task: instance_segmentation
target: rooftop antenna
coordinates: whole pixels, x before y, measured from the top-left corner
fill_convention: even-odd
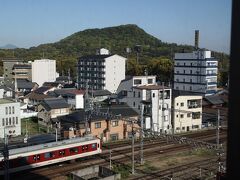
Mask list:
[[[199,48],[199,30],[195,30],[195,50],[198,50]]]

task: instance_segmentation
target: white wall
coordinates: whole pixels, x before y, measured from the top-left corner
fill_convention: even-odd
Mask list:
[[[187,131],[187,128],[188,126],[190,131],[193,130],[201,129],[202,119],[202,96],[179,96],[174,99],[174,110],[175,108],[173,121],[174,127],[174,132],[178,133]],[[201,102],[201,107],[197,108],[188,108],[188,103],[187,105],[188,100],[200,100]],[[200,112],[201,115],[199,119],[192,119],[192,112]],[[199,127],[200,128],[193,129],[191,128],[195,125],[198,125]],[[189,112],[191,115],[189,118],[187,115]],[[183,106],[181,106],[181,103],[183,103]],[[183,115],[182,119],[181,116],[181,115]]]
[[[20,109],[20,103],[18,102],[12,102],[8,103],[0,104],[0,138],[4,138],[4,126],[5,128],[5,132],[7,135],[11,135],[16,136],[21,135],[21,126]],[[8,114],[6,114],[6,106],[8,109]],[[15,122],[13,125],[13,121],[16,122],[16,118],[18,122],[17,125]],[[9,112],[9,108],[11,108],[11,115]],[[11,119],[11,126],[9,123],[10,117]],[[8,125],[6,125],[6,118],[8,121]],[[5,123],[3,127],[3,125],[2,120],[3,122],[3,118]],[[14,106],[14,112],[13,114],[12,109]],[[15,131],[15,133],[10,133],[11,130],[11,132]]]
[[[40,60],[36,60],[33,62],[32,63],[32,82],[36,82],[40,87],[45,82],[54,82],[56,79],[56,61],[54,60],[46,59],[42,59]]]
[[[122,80],[125,79],[125,66],[126,58],[123,57],[118,55],[114,55],[107,58],[105,58],[105,89],[109,90],[111,93],[115,93],[116,92],[119,85]]]

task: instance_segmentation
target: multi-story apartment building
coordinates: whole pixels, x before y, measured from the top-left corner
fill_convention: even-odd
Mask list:
[[[30,81],[31,81],[32,77],[32,68],[30,63],[21,63],[17,64],[14,64],[12,69],[13,75],[13,79],[17,79],[15,80],[22,79],[26,79]]]
[[[188,131],[197,130],[201,129],[202,125],[202,96],[196,95],[179,95],[174,97],[174,109],[173,113],[174,113],[172,120],[173,118],[173,125],[174,131],[175,133],[179,133]]]
[[[42,86],[44,82],[52,82],[56,81],[56,61],[54,60],[46,59],[42,59],[40,60],[36,60],[33,62],[32,63],[32,82],[36,82],[39,86]]]
[[[160,85],[142,85],[144,86],[139,86],[133,87],[133,91],[132,96],[128,96],[128,102],[127,100],[128,105],[135,109],[140,115],[143,111],[144,121],[144,128],[146,129],[150,129],[150,130],[162,133],[170,133],[172,128],[171,121],[171,90],[169,87],[165,87]]]
[[[83,89],[85,89],[87,84],[89,89],[98,90],[108,90],[112,93],[115,93],[121,81],[121,80],[125,79],[125,64],[126,58],[123,57],[116,54],[115,55],[107,54],[109,52],[105,50],[100,52],[96,55],[84,56],[79,58],[77,66],[78,68],[78,88]]]
[[[5,134],[6,135],[16,136],[21,135],[21,128],[20,109],[20,104],[21,103],[6,99],[0,99],[0,138],[4,138]]]
[[[5,82],[10,81],[10,82],[14,79],[13,70],[14,65],[17,64],[22,63],[23,61],[22,59],[12,58],[7,58],[2,60],[3,64],[3,69],[4,75],[3,73],[4,79]]]
[[[218,66],[218,62],[215,58],[211,56],[211,51],[207,51],[197,50],[199,51],[194,51],[191,53],[176,53],[175,55],[174,74],[174,89],[179,90],[189,91],[202,93],[206,95],[210,95],[215,93],[217,89],[217,80]]]

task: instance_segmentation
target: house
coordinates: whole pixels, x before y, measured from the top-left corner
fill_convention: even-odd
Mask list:
[[[111,92],[111,93],[115,93],[121,81],[121,80],[125,79],[125,66],[126,58],[123,57],[116,54],[115,55],[111,55],[107,49],[107,51],[103,49],[96,54],[97,55],[83,56],[78,59],[77,69],[78,68],[77,72],[78,78],[78,88],[81,89],[86,89],[87,84],[88,82],[88,87],[89,89],[98,90],[107,90]]]
[[[62,116],[58,118],[61,123],[63,130],[61,130],[66,132],[65,136],[69,137],[70,135],[77,136],[82,136],[86,133],[86,129],[90,133],[100,138],[104,141],[123,139],[130,138],[132,135],[132,120],[134,123],[134,130],[137,131],[137,136],[139,136],[138,114],[131,108],[127,104],[122,105],[116,104],[114,105],[101,107],[98,111],[92,111],[91,115],[83,110],[79,110],[73,113],[66,116]],[[89,117],[87,121],[86,120],[87,117]]]
[[[15,96],[18,97],[24,96],[31,92],[36,90],[38,88],[38,84],[30,81],[26,79],[17,79],[17,82],[15,83],[16,87],[15,89],[16,91]]]
[[[126,79],[122,80],[118,87],[116,94],[117,94],[117,98],[119,102],[123,102],[126,103],[127,101],[127,97],[131,97],[133,92],[133,87],[147,85],[156,85],[156,76],[148,75],[150,76],[128,76]]]
[[[44,99],[38,106],[38,112],[37,117],[38,115],[39,124],[46,125],[48,126],[51,125],[53,120],[60,116],[62,116],[66,115],[70,113],[70,108],[65,99],[61,98],[47,98],[49,99]]]
[[[172,119],[174,131],[174,133],[178,133],[196,130],[198,130],[202,128],[202,96],[200,95],[194,95],[191,93],[181,93],[181,91],[173,90],[173,115]]]
[[[12,136],[16,136],[21,135],[21,127],[20,108],[20,103],[18,102],[13,101],[13,100],[1,98],[0,101],[0,138],[4,138],[4,135]]]
[[[96,103],[97,102],[102,102],[108,99],[112,93],[110,91],[106,90],[89,90],[89,98],[93,100],[92,101]]]
[[[33,110],[28,107],[28,104],[24,103],[20,103],[20,116],[21,120],[22,118],[37,117],[37,112]]]
[[[133,93],[132,93],[128,96],[127,97],[127,104],[135,110],[139,115],[143,114],[144,118],[144,128],[153,131],[163,133],[171,133],[172,126],[171,121],[171,88],[167,87],[168,86],[156,85],[144,85],[140,86],[137,86],[133,87]]]

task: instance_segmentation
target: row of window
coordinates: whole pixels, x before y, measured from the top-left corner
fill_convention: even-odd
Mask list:
[[[192,125],[192,129],[198,129],[199,127],[199,125]],[[190,129],[190,127],[188,126],[186,127],[182,127],[182,131],[183,130],[187,129],[188,132]],[[176,130],[180,130],[180,127],[176,127]]]
[[[11,117],[7,118],[2,118],[2,126],[4,126],[7,125],[5,126],[12,125],[17,125],[18,123],[18,117],[14,118],[16,117]]]
[[[181,66],[202,66],[202,64],[200,63],[191,63],[193,62],[189,63],[190,64],[183,62],[185,63],[180,63],[178,62],[174,65]],[[217,66],[217,62],[207,62],[206,65],[209,66]]]
[[[15,109],[13,105],[12,108],[10,105],[9,107],[5,107],[5,113],[6,115],[10,114],[14,114],[15,113]]]
[[[190,113],[187,113],[187,117],[191,117],[192,115],[192,119],[200,119],[201,115],[201,113],[199,112],[194,112]],[[180,114],[180,117],[180,118],[184,118],[184,114]],[[179,116],[177,113],[176,118],[178,118]]]
[[[192,91],[192,86],[189,86],[189,90]],[[183,86],[183,90],[187,90],[184,85]],[[176,90],[179,90],[179,88],[180,87],[176,86]]]
[[[112,127],[115,127],[119,125],[118,122],[119,121],[111,121]],[[95,129],[100,128],[101,128],[101,122],[96,122],[95,125]]]

